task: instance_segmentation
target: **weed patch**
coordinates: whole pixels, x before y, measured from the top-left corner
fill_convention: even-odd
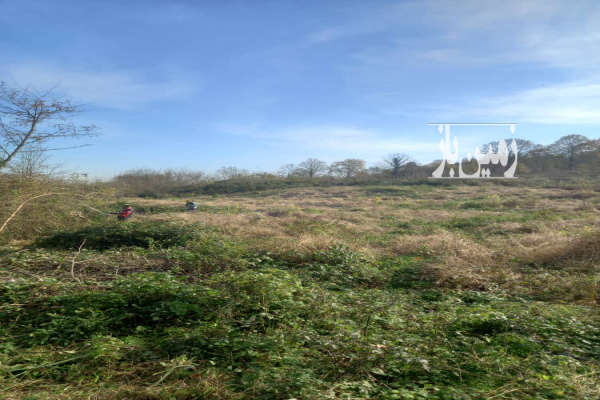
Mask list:
[[[153,222],[147,222],[141,223],[134,222],[130,223],[116,223],[90,226],[79,230],[57,232],[47,237],[35,241],[35,247],[76,250],[84,243],[85,247],[89,249],[103,250],[118,247],[130,246],[147,248],[154,247],[160,247],[183,246],[200,235],[199,231],[196,227],[165,223]]]

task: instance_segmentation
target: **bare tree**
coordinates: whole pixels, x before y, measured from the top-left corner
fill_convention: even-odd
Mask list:
[[[48,163],[48,158],[45,152],[39,149],[32,148],[28,150],[22,151],[16,156],[8,166],[9,171],[23,179],[30,179],[36,176],[44,175],[51,172]]]
[[[399,153],[395,153],[388,156],[384,159],[384,163],[390,168],[388,168],[391,172],[392,176],[396,178],[396,177],[400,176],[402,170],[406,164],[410,161],[410,157],[408,155]]]
[[[216,173],[217,178],[224,180],[229,179],[237,178],[249,175],[249,171],[235,167],[231,166],[226,166],[228,167],[221,167]]]
[[[179,170],[170,169],[166,170],[140,169],[136,169],[123,172],[113,178],[113,183],[117,185],[123,192],[129,195],[137,195],[142,196],[157,197],[172,193],[176,193],[181,190],[205,183],[209,180],[207,176],[202,171]]]
[[[365,171],[370,175],[381,175],[386,171],[380,166],[371,166]]]
[[[299,164],[297,171],[303,175],[312,178],[321,174],[322,174],[328,170],[327,164],[320,160],[314,158],[310,158]]]
[[[17,89],[9,88],[4,82],[0,82],[0,169],[7,166],[9,162],[21,152],[31,146],[44,151],[51,150],[44,147],[46,143],[58,138],[89,136],[97,132],[96,126],[77,126],[72,123],[68,122],[69,117],[81,110],[66,99],[55,99],[51,92],[40,93],[27,89]]]
[[[175,171],[175,175],[179,183],[185,185],[196,185],[201,184],[207,182],[208,178],[202,171],[180,170]]]
[[[358,159],[348,159],[332,163],[329,169],[330,174],[340,176],[346,178],[350,178],[357,175],[365,170],[365,161]]]
[[[291,164],[286,164],[280,167],[278,171],[278,175],[284,177],[291,177],[297,174],[298,170],[298,168],[295,164],[289,163]]]
[[[544,146],[535,143],[529,140],[522,139],[518,138],[514,138],[515,141],[517,145],[518,153],[521,157],[531,152],[540,151]],[[480,147],[480,151],[485,154],[491,152],[498,152],[498,147],[499,141],[494,141]],[[505,138],[506,145],[511,145],[513,138]]]

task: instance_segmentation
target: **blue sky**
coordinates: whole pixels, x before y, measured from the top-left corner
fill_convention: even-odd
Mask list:
[[[351,157],[377,164],[388,153],[403,152],[422,162],[439,158],[439,132],[425,123],[442,121],[519,123],[515,136],[547,144],[566,134],[577,133],[598,139],[600,131],[600,1],[463,0],[459,1],[109,1],[0,1],[0,79],[12,84],[43,89],[51,87],[85,106],[86,112],[78,117],[81,122],[92,122],[102,128],[102,136],[84,141],[94,146],[54,153],[52,160],[66,168],[105,178],[120,171],[137,167],[199,169],[210,172],[228,164],[255,171],[274,169],[315,156],[329,162]],[[507,128],[454,129],[463,149],[511,135]]]

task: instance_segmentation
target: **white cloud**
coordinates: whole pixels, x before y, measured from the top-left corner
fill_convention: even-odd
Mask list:
[[[322,44],[338,40],[345,39],[354,38],[361,35],[385,32],[407,22],[407,16],[417,11],[420,6],[418,2],[410,2],[409,1],[381,7],[375,7],[370,3],[365,2],[364,4],[358,3],[347,6],[338,11],[338,14],[342,16],[343,22],[338,24],[331,24],[317,29],[309,34],[307,38],[309,43],[316,44]]]
[[[389,37],[397,37],[395,44],[381,44],[360,50],[355,56],[359,62],[392,66],[405,64],[408,59],[465,64],[491,64],[536,63],[561,68],[586,69],[598,69],[600,65],[600,10],[597,1],[529,0],[504,0],[500,3],[495,0],[464,0],[458,1],[438,0],[425,2],[404,2],[377,8],[351,9],[345,11],[343,24],[326,26],[310,34],[308,40],[315,44],[344,39],[354,39],[360,35],[383,32]],[[419,37],[404,34],[406,27],[414,27],[420,31]]]
[[[278,130],[270,130],[260,129],[256,125],[236,126],[227,124],[221,125],[219,129],[227,133],[251,137],[274,145],[297,150],[299,149],[306,150],[307,154],[313,151],[328,155],[333,159],[360,155],[368,161],[376,161],[390,153],[409,153],[417,156],[429,155],[438,151],[438,138],[435,134],[431,135],[431,141],[410,140],[405,133],[386,133],[339,125],[307,126]]]
[[[600,124],[600,18],[600,5],[595,1],[529,0],[505,0],[499,3],[495,0],[465,0],[460,2],[440,0],[418,3],[408,3],[377,10],[363,19],[372,20],[376,15],[386,14],[380,25],[370,27],[352,19],[342,28],[322,30],[321,39],[349,39],[361,34],[383,30],[388,37],[397,34],[395,43],[381,43],[362,48],[354,54],[354,65],[347,67],[352,74],[360,73],[367,79],[392,79],[394,71],[414,62],[429,64],[442,69],[446,65],[485,69],[492,75],[495,67],[521,66],[552,69],[553,74],[561,77],[560,82],[542,87],[533,85],[508,94],[500,85],[495,89],[498,95],[490,94],[483,98],[474,98],[466,101],[454,100],[452,105],[430,104],[429,114],[434,113],[441,118],[469,120],[509,120],[547,124]],[[420,37],[400,34],[411,22],[411,15],[422,33]],[[372,97],[385,95],[371,92]],[[423,112],[423,106],[419,104],[419,112]]]
[[[480,102],[481,106],[475,106],[471,108],[473,114],[492,115],[517,121],[547,124],[600,124],[600,83],[586,82],[572,82],[564,84],[524,90],[508,96],[500,97]]]
[[[76,102],[120,109],[130,109],[149,102],[164,100],[175,100],[188,95],[195,89],[192,85],[179,79],[172,79],[147,81],[133,71],[94,72],[88,69],[84,71],[78,70],[66,69],[53,65],[35,64],[21,64],[5,65],[0,68],[0,73],[12,84],[44,90],[51,88],[70,97]]]
[[[350,34],[354,34],[354,32],[349,32],[339,27],[328,27],[330,28],[325,28],[309,34],[308,40],[312,43],[320,43],[329,42],[341,38]]]
[[[504,96],[487,96],[483,98],[473,98],[461,101],[456,101],[440,107],[434,112],[440,120],[455,120],[467,122],[489,121],[494,122],[515,122],[545,124],[600,124],[600,80],[587,80],[585,81],[576,81],[541,87],[525,89]]]
[[[600,60],[600,9],[595,2],[580,1],[576,3],[556,0],[530,1],[508,0],[494,6],[482,1],[461,3],[461,7],[445,7],[437,17],[444,27],[445,34],[455,39],[447,42],[450,48],[459,53],[461,57],[452,57],[456,61],[472,62],[474,58],[496,64],[523,63],[537,63],[553,67],[578,70],[598,69]],[[488,44],[483,49],[471,50],[463,44],[472,38],[476,38]]]
[[[387,28],[385,24],[377,23],[379,24],[373,24],[366,21],[355,25],[335,26],[326,27],[309,34],[308,39],[309,43],[320,44],[363,34],[368,34],[383,31]]]
[[[282,140],[291,141],[309,148],[315,148],[353,152],[376,152],[378,153],[388,151],[419,151],[431,149],[431,143],[416,142],[398,138],[389,138],[390,135],[383,135],[376,132],[349,127],[337,126],[317,126],[287,130],[277,135],[271,135],[271,138]]]

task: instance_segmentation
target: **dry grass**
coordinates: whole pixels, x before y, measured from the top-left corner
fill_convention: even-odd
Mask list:
[[[598,294],[595,284],[600,269],[599,252],[600,212],[595,208],[600,202],[600,193],[588,190],[572,190],[529,187],[479,186],[458,185],[435,188],[421,185],[389,187],[345,187],[298,189],[254,195],[198,196],[193,199],[201,206],[196,212],[185,212],[185,198],[155,199],[127,198],[122,200],[143,207],[161,207],[168,212],[136,215],[136,219],[175,221],[184,224],[202,224],[216,229],[224,235],[239,239],[258,251],[273,252],[297,251],[310,252],[341,244],[369,256],[397,257],[404,255],[420,255],[429,258],[424,271],[442,286],[486,290],[500,288],[547,297],[551,287],[561,287],[569,293],[566,299],[592,303]],[[130,270],[167,268],[164,260],[148,260],[134,254],[128,255],[125,265],[119,255],[94,255],[88,260],[84,254],[74,267],[77,276],[85,280],[87,275],[109,276]],[[14,222],[11,232],[14,238],[41,225],[33,222],[41,217],[40,210],[29,206]],[[42,259],[29,265],[29,273],[46,273],[53,267],[57,275],[68,274],[67,262],[55,264]],[[79,222],[91,217],[77,201],[68,201],[69,211],[61,204],[61,218],[65,212],[74,213],[73,220]],[[40,188],[28,188],[28,194]],[[65,260],[71,260],[71,255],[65,255]]]
[[[142,271],[167,272],[187,276],[186,282],[195,284],[221,271],[255,274],[256,258],[269,258],[260,252],[270,252],[274,263],[313,257],[311,253],[340,243],[368,257],[393,291],[382,297],[383,278],[358,289],[326,292],[328,275],[312,275],[306,263],[276,271],[308,280],[303,288],[317,306],[339,295],[327,321],[342,321],[337,307],[348,306],[347,315],[358,315],[356,327],[362,325],[367,302],[372,299],[372,309],[389,310],[389,318],[382,313],[377,319],[386,321],[372,337],[373,345],[379,349],[379,338],[413,329],[406,340],[421,340],[425,331],[450,333],[440,345],[443,350],[456,336],[451,320],[471,313],[473,309],[487,312],[488,304],[461,307],[462,302],[483,296],[501,310],[513,310],[506,317],[521,316],[524,320],[551,310],[594,311],[598,308],[551,303],[573,303],[589,305],[600,302],[598,285],[600,270],[600,192],[524,187],[455,185],[442,187],[413,186],[310,188],[258,195],[198,196],[193,199],[201,206],[196,212],[185,211],[186,198],[156,199],[124,198],[135,207],[155,207],[159,211],[136,214],[132,221],[162,221],[184,225],[191,224],[211,228],[194,230],[199,236],[173,248],[110,248],[106,250],[27,248],[27,241],[13,242],[12,248],[0,248],[7,265],[0,272],[0,279],[10,283],[28,280],[36,283],[36,297],[56,296],[66,289],[55,282],[68,282],[69,291],[105,289],[114,277]],[[245,394],[230,384],[235,375],[207,364],[203,358],[194,359],[195,366],[182,370],[188,361],[151,355],[139,362],[123,358],[119,364],[112,360],[112,335],[98,339],[106,345],[105,364],[89,364],[102,376],[97,384],[92,375],[66,383],[58,378],[32,375],[28,380],[7,379],[8,385],[0,391],[0,398],[87,399],[107,400],[128,399],[203,398],[226,399],[252,398],[249,390]],[[464,365],[482,365],[500,377],[484,398],[529,398],[523,387],[542,387],[547,384],[533,351],[521,360],[512,356],[496,371],[497,354],[477,353],[473,344],[473,357],[468,353]],[[596,398],[598,371],[591,359],[573,358],[573,366],[560,366],[575,398]],[[339,360],[367,353],[348,350],[340,332],[347,328],[333,324],[326,340],[337,344]],[[21,349],[14,357],[36,363],[36,353],[48,351],[50,363],[68,356],[46,347]],[[456,355],[464,351],[462,344],[439,358],[438,370],[459,366]],[[346,273],[368,278],[371,268],[362,269],[365,258],[359,257]],[[15,221],[27,225],[41,216],[32,208]],[[113,347],[119,351],[136,350],[136,342],[123,340]],[[425,277],[423,286],[396,286],[396,275],[410,283]],[[304,317],[294,327],[307,338],[302,330],[309,321]],[[265,366],[271,354],[280,354],[283,347],[265,351]],[[304,373],[307,358],[298,359],[298,371]],[[355,374],[357,368],[334,364],[333,374],[342,366]],[[415,314],[414,302],[425,308],[422,314]],[[484,293],[449,289],[456,288],[492,292]],[[527,302],[512,295],[545,302]],[[435,341],[421,343],[435,349]],[[344,282],[344,273],[332,277]],[[149,342],[150,335],[135,333]],[[104,205],[117,199],[107,196]],[[420,377],[435,376],[426,370]],[[463,315],[453,314],[459,305]],[[287,326],[281,333],[282,338],[289,333]],[[385,275],[392,270],[394,282]],[[395,316],[408,319],[400,324]],[[69,204],[77,212],[78,202]],[[549,345],[540,352],[550,354]],[[70,346],[57,351],[72,352]],[[282,382],[290,371],[282,371]],[[43,285],[43,278],[53,278]]]
[[[545,266],[559,266],[562,268],[574,268],[588,270],[594,269],[600,265],[600,233],[594,232],[581,235],[571,240],[559,242],[555,242],[544,247],[533,250],[530,255],[530,262]]]
[[[488,290],[493,288],[522,289],[531,292],[542,291],[544,286],[557,285],[556,274],[549,274],[546,269],[555,263],[582,271],[589,275],[560,277],[561,287],[580,287],[585,280],[584,295],[571,296],[585,302],[592,302],[596,294],[589,274],[598,274],[598,237],[588,233],[600,230],[600,215],[593,204],[600,204],[599,192],[527,187],[479,186],[458,186],[441,188],[413,187],[357,188],[353,187],[297,189],[257,196],[204,196],[193,199],[209,211],[167,213],[144,217],[155,219],[205,224],[252,244],[256,249],[275,252],[289,250],[311,251],[339,243],[372,256],[395,256],[405,254],[429,255],[433,260],[425,269],[443,286]],[[146,206],[159,205],[183,208],[184,199],[127,199],[132,203]],[[535,264],[541,268],[523,270],[529,264]]]

